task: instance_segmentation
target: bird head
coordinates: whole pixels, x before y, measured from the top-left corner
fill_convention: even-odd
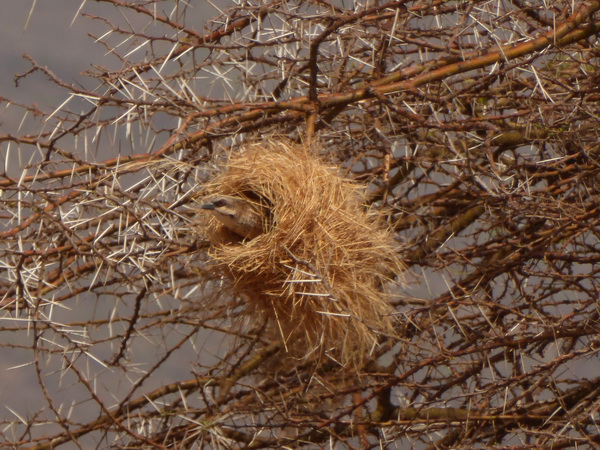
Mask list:
[[[215,216],[225,216],[235,218],[236,212],[240,212],[242,205],[245,201],[239,198],[225,195],[215,195],[205,199],[205,203],[200,207],[202,209],[211,211]]]
[[[208,211],[228,229],[238,235],[244,238],[253,238],[264,232],[265,218],[265,209],[249,200],[243,198],[226,195],[214,195],[205,199],[205,203],[200,208]]]

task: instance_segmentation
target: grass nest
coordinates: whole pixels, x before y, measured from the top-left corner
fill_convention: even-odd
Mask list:
[[[344,365],[362,364],[377,344],[381,335],[394,335],[394,314],[383,286],[390,281],[390,273],[398,280],[404,268],[391,232],[381,219],[379,212],[364,207],[364,187],[344,178],[339,171],[327,165],[308,147],[283,141],[250,145],[229,159],[222,173],[216,176],[200,195],[207,196],[218,194],[240,197],[268,208],[269,216],[263,233],[252,239],[236,238],[218,221],[208,214],[205,218],[205,231],[210,242],[214,269],[231,279],[233,292],[244,300],[253,323],[258,318],[267,321],[272,332],[280,338],[287,353],[295,358],[306,359],[329,357]]]

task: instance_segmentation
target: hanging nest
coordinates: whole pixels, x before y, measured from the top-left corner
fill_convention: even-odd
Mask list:
[[[215,270],[231,279],[234,293],[244,300],[254,323],[259,319],[266,320],[272,330],[283,342],[286,352],[296,358],[320,358],[325,355],[343,364],[361,364],[377,344],[379,335],[394,335],[394,314],[383,288],[390,274],[398,278],[405,268],[397,253],[397,244],[376,211],[367,210],[364,205],[363,187],[342,177],[338,171],[324,164],[309,148],[283,141],[252,145],[230,158],[224,169],[201,193],[204,198],[217,194],[239,197],[269,210],[264,232],[253,239],[243,239],[230,233],[219,221],[207,214],[204,230],[208,236]]]

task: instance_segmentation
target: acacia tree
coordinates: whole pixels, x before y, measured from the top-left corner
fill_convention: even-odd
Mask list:
[[[119,19],[85,16],[106,26],[106,33],[94,38],[122,61],[119,71],[91,65],[85,87],[65,82],[31,58],[27,77],[39,71],[68,94],[55,111],[11,104],[11,111],[35,112],[41,130],[30,135],[0,135],[5,162],[19,152],[33,156],[22,173],[2,172],[0,271],[2,354],[26,354],[20,373],[35,375],[39,409],[18,413],[14,404],[2,419],[3,446],[53,448],[63,444],[104,447],[241,447],[322,446],[373,447],[574,446],[597,447],[600,386],[598,357],[600,256],[599,60],[597,1],[567,2],[482,1],[456,2],[285,0],[227,3],[214,19],[199,24],[191,14],[202,2],[96,0],[119,10]],[[194,229],[194,194],[242,143],[275,134],[297,141],[321,142],[321,154],[367,188],[369,205],[385,212],[407,267],[405,287],[396,291],[397,333],[383,338],[371,362],[360,368],[306,363],[275,368],[281,345],[264,339],[259,328],[233,326],[243,315],[243,303],[224,294],[228,282],[211,273],[207,242]],[[117,158],[101,158],[105,147],[120,148]]]

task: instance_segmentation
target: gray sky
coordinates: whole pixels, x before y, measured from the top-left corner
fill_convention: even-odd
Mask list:
[[[24,73],[32,66],[23,58],[23,54],[28,54],[41,64],[47,66],[57,75],[67,81],[73,82],[82,77],[79,74],[88,68],[91,62],[103,64],[110,62],[99,45],[94,45],[92,39],[86,36],[86,32],[100,32],[100,24],[81,18],[73,20],[82,0],[45,0],[37,1],[32,11],[33,0],[4,0],[0,9],[0,40],[4,43],[0,48],[0,56],[2,63],[0,67],[0,96],[22,103],[35,103],[42,107],[53,107],[64,96],[64,92],[47,82],[43,75],[37,74],[21,81],[19,88],[15,87],[14,77],[16,73]],[[20,121],[20,114],[7,114],[3,107],[2,116],[2,129],[6,131],[5,127],[12,131],[16,118]]]
[[[96,81],[80,74],[93,64],[114,69],[121,68],[121,62],[112,55],[107,55],[107,50],[90,36],[101,36],[109,29],[105,23],[77,15],[79,11],[106,18],[124,27],[146,26],[149,22],[147,17],[129,15],[126,20],[118,9],[109,4],[85,0],[3,0],[0,6],[0,39],[3,44],[0,48],[0,96],[19,103],[34,104],[45,110],[51,110],[61,104],[66,97],[67,92],[51,84],[44,75],[37,73],[21,80],[17,89],[14,80],[15,74],[25,72],[32,66],[22,56],[27,53],[40,64],[46,66],[64,81],[71,83],[82,83],[91,90],[97,85]],[[191,0],[186,11],[186,25],[194,24],[197,31],[201,31],[206,20],[216,15],[218,11],[205,0]],[[5,103],[0,109],[0,134],[15,133],[22,119],[22,111],[6,107]],[[158,3],[157,10],[163,13],[166,6],[173,6],[174,2]],[[221,0],[213,3],[230,4],[229,0]],[[118,42],[123,38],[115,36],[111,44]],[[147,31],[151,34],[157,31],[150,26]]]

